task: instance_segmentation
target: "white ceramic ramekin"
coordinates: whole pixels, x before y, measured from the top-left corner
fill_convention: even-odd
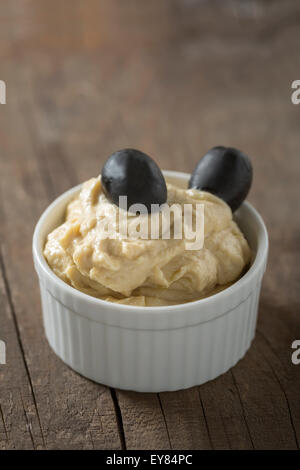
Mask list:
[[[235,218],[248,240],[253,252],[253,264],[245,275],[230,287],[208,298],[185,304],[161,307],[143,307],[114,304],[87,295],[67,285],[52,272],[43,255],[43,249],[47,234],[62,222],[66,206],[79,190],[77,186],[56,199],[44,212],[35,229],[33,240],[33,254],[35,267],[39,278],[45,331],[51,347],[62,360],[80,374],[99,383],[118,388],[146,392],[172,391],[198,385],[215,378],[236,364],[246,353],[254,336],[261,283],[266,266],[268,247],[268,236],[262,218],[250,204],[245,202],[235,214]],[[190,175],[184,173],[164,171],[167,180],[185,186]]]

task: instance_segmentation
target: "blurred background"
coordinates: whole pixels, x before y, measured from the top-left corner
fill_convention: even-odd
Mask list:
[[[3,272],[21,348],[41,408],[50,406],[43,386],[51,387],[59,398],[51,407],[58,411],[54,417],[50,413],[41,418],[46,422],[54,443],[56,438],[51,432],[53,419],[59,429],[64,429],[64,422],[78,427],[79,413],[70,418],[64,400],[66,384],[76,383],[75,409],[85,406],[80,397],[81,387],[85,398],[87,385],[64,367],[50,352],[43,336],[37,283],[31,260],[31,239],[34,226],[40,214],[53,199],[69,187],[99,174],[106,157],[116,150],[125,147],[135,147],[151,155],[163,169],[191,171],[201,156],[214,145],[236,146],[251,157],[254,169],[254,180],[249,199],[262,214],[269,230],[271,245],[270,258],[262,295],[258,327],[273,351],[268,350],[292,397],[299,396],[299,379],[296,383],[295,368],[288,377],[284,371],[290,367],[290,344],[299,335],[300,228],[299,213],[299,141],[300,105],[291,104],[292,82],[300,77],[300,2],[296,0],[52,0],[3,0],[0,4],[0,79],[6,81],[7,93],[6,105],[0,105],[0,231]],[[240,375],[241,387],[250,400],[253,426],[259,426],[262,408],[266,407],[262,382],[269,390],[276,386],[262,369],[258,348],[253,349],[255,372]],[[289,446],[290,442],[275,424],[279,419],[271,422],[274,433],[258,432],[256,446]],[[8,320],[2,327],[2,336],[15,337]],[[275,404],[282,391],[269,400],[277,410],[287,410]],[[13,374],[1,378],[11,385],[18,375]],[[60,432],[70,448],[70,441],[66,430]],[[77,446],[89,446],[82,436]],[[162,440],[158,433],[157,441],[151,441],[154,448]],[[299,406],[293,410],[300,424]],[[97,393],[90,383],[89,396]],[[134,438],[143,439],[138,430]],[[261,372],[263,380],[255,381]],[[49,370],[45,378],[45,363]],[[59,374],[64,378],[57,382]]]

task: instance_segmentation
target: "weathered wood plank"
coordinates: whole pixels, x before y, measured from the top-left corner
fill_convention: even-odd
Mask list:
[[[5,342],[6,348],[6,364],[0,364],[0,450],[15,449],[44,449],[44,440],[33,390],[30,377],[28,373],[27,366],[15,321],[15,313],[11,302],[9,288],[6,276],[2,255],[0,250],[0,339]]]
[[[168,433],[171,444],[171,448],[176,449],[212,449],[213,445],[206,417],[206,411],[203,406],[201,395],[197,387],[180,391],[176,393],[172,392],[165,392],[159,394],[161,405],[164,413],[164,417],[167,425]]]
[[[277,377],[261,352],[261,348],[258,345],[260,339],[258,335],[252,347],[245,359],[238,364],[232,371],[233,376],[240,396],[241,403],[243,407],[245,418],[255,449],[297,449],[297,442],[293,425],[290,414],[289,405]]]
[[[24,84],[21,67],[18,75],[17,79],[13,74],[9,75],[9,80],[11,92],[5,115],[0,116],[1,128],[6,137],[5,144],[2,148],[3,156],[1,160],[1,210],[2,214],[1,237],[4,241],[3,250],[3,261],[6,268],[6,275],[10,290],[12,303],[28,370],[35,398],[46,447],[51,448],[121,448],[115,409],[110,390],[86,380],[70,370],[51,352],[43,334],[37,280],[32,266],[31,239],[34,225],[41,211],[50,201],[41,175],[39,158],[28,128],[23,110],[25,95],[20,96],[19,91]],[[15,379],[11,377],[11,386],[13,392]]]
[[[121,391],[117,390],[117,395],[122,417],[126,446],[127,449],[171,449],[171,444],[163,414],[157,394]]]

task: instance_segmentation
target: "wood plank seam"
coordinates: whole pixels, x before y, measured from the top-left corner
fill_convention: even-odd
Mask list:
[[[201,395],[200,387],[198,387],[198,395],[200,404],[202,411],[203,416],[207,431],[207,433],[209,441],[211,448],[211,449],[215,449],[214,448],[212,437],[209,428],[206,414],[203,402]]]
[[[249,425],[247,421],[244,406],[242,400],[242,399],[238,385],[234,374],[233,369],[230,370],[234,385],[236,389],[239,401],[241,408],[242,414],[245,424],[250,441],[253,448],[255,451],[255,447],[253,439],[251,434]]]
[[[162,404],[159,392],[157,395],[159,404],[162,414],[163,419],[165,423],[166,430],[169,443],[170,447],[170,449],[172,449],[172,445],[170,436],[167,422],[164,410]]]
[[[32,427],[30,422],[28,418],[25,406],[22,395],[21,390],[20,391],[20,397],[22,405],[23,411],[24,416],[26,421],[26,428],[30,436],[34,451],[35,449],[36,451],[36,447],[33,434],[32,431]]]
[[[116,391],[114,388],[110,388],[110,391],[114,406],[116,417],[118,429],[119,436],[122,450],[127,450],[126,443],[125,433],[124,429],[122,415],[120,407],[118,400]]]
[[[5,420],[1,404],[0,402],[0,414],[3,424],[4,431],[6,438],[8,444],[9,442],[9,436],[8,431]]]

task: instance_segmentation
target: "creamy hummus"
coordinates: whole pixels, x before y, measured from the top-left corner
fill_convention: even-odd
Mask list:
[[[117,236],[113,238],[103,237],[103,226],[109,223],[121,209],[108,201],[101,189],[101,178],[93,178],[84,183],[78,196],[68,204],[64,223],[48,235],[44,250],[44,255],[55,274],[71,286],[85,293],[108,301],[130,305],[151,306],[179,304],[199,299],[213,294],[235,282],[244,272],[250,262],[251,254],[248,244],[236,223],[232,219],[232,212],[228,205],[217,197],[209,193],[192,189],[187,190],[168,184],[168,204],[193,204],[202,203],[204,207],[204,244],[202,249],[194,250],[186,250],[186,240],[174,239],[156,239],[126,238],[116,229]],[[130,216],[129,223],[134,223],[136,216]]]

